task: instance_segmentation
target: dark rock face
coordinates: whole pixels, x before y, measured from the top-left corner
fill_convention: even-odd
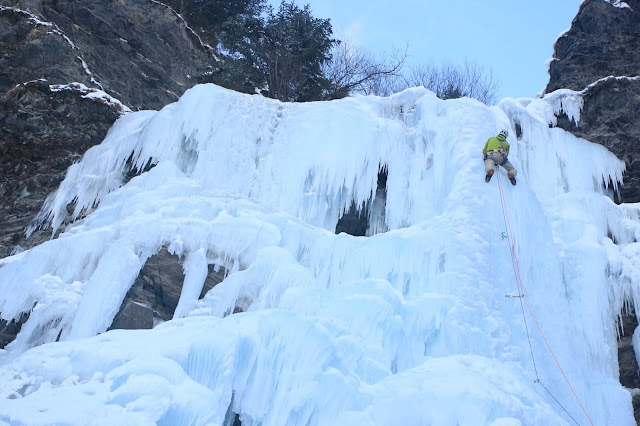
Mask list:
[[[184,279],[183,269],[178,256],[170,254],[164,247],[159,253],[149,258],[132,287],[126,296],[117,315],[115,316],[110,329],[150,329],[157,323],[167,321],[172,319],[179,300]],[[212,288],[223,280],[226,274],[224,267],[215,272],[213,265],[209,265],[209,272],[200,295],[200,299]]]
[[[25,229],[38,212],[48,194],[54,191],[63,178],[67,168],[81,157],[88,148],[101,142],[112,124],[123,111],[122,106],[81,98],[89,90],[100,89],[133,109],[158,109],[178,99],[214,61],[212,54],[174,11],[160,2],[145,0],[94,1],[88,0],[0,0],[0,174],[0,258],[8,255],[18,248],[29,248],[50,237],[43,231],[26,241]],[[90,89],[77,85],[75,90],[52,91],[50,85],[66,85],[80,83]]]
[[[640,382],[639,367],[635,355],[632,342],[633,333],[638,325],[638,322],[634,314],[627,313],[622,315],[622,334],[618,343],[618,360],[620,367],[620,381],[622,385],[628,388],[640,388]]]
[[[90,147],[100,142],[120,113],[116,107],[94,100],[82,98],[83,91],[73,90],[52,91],[47,83],[39,81],[30,83],[13,89],[0,98],[0,194],[0,222],[2,226],[0,233],[0,257],[6,257],[17,246],[29,248],[50,237],[48,232],[38,232],[27,241],[24,229],[37,213],[47,195],[56,189],[63,178],[67,168]]]
[[[21,329],[22,325],[26,322],[29,317],[29,314],[22,314],[17,321],[8,321],[0,319],[0,349],[4,349],[6,346],[8,344],[14,340]]]
[[[640,389],[640,371],[634,350],[632,340],[633,334],[638,326],[638,322],[634,313],[624,313],[622,316],[622,334],[618,343],[618,359],[620,375],[620,383],[627,388],[632,389]],[[634,416],[637,424],[640,424],[640,395],[634,395],[632,399],[632,404],[634,412]]]
[[[15,76],[14,85],[37,78],[48,78],[50,84],[65,84],[76,81],[83,82],[89,86],[101,88],[133,109],[159,109],[168,103],[176,101],[185,91],[196,83],[196,77],[208,70],[214,60],[212,52],[201,43],[197,35],[188,29],[181,18],[171,9],[161,3],[147,0],[97,1],[87,0],[54,0],[28,1],[15,0],[2,2],[23,9],[29,9],[44,21],[52,23],[55,27],[46,27],[38,32],[54,29],[68,38],[68,48],[63,57],[51,62],[54,52],[39,55],[40,51],[45,51],[44,42],[34,43],[27,37],[25,44],[13,47],[18,50],[18,69],[11,71]],[[78,64],[84,75],[78,76]],[[43,27],[30,21],[27,25]],[[51,33],[50,38],[62,38]],[[82,61],[87,65],[85,71]]]
[[[152,307],[130,300],[123,305],[113,321],[110,329],[151,329],[153,326],[153,320],[154,320]]]
[[[45,79],[53,83],[65,84],[71,82],[77,82],[92,85],[88,75],[83,69],[82,64],[78,58],[78,54],[60,32],[49,26],[40,23],[31,15],[26,12],[8,8],[0,9],[0,94],[15,87],[19,84],[32,80]]]
[[[572,23],[570,30],[557,40],[554,49],[553,60],[550,65],[550,80],[544,92],[549,93],[557,89],[564,88],[580,91],[599,79],[609,76],[632,76],[640,74],[638,61],[640,57],[640,0],[626,0],[632,9],[616,7],[603,0],[585,0]]]
[[[627,169],[624,175],[624,184],[620,189],[620,201],[630,203],[640,201],[640,123],[636,117],[640,109],[640,80],[618,79],[613,78],[601,81],[588,89],[584,95],[584,107],[578,127],[564,115],[558,118],[558,126],[569,131],[577,136],[603,145],[620,159],[625,161]]]
[[[640,76],[640,0],[626,0],[631,8],[617,7],[603,0],[586,0],[582,5],[568,32],[558,39],[555,45],[554,59],[550,65],[550,80],[546,89],[547,93],[560,88],[567,88],[584,92],[585,103],[578,128],[565,117],[559,117],[558,126],[590,141],[602,144],[627,164],[627,171],[624,176],[624,185],[620,194],[620,202],[640,202],[640,121],[636,119],[640,106],[640,79],[628,78]],[[626,78],[605,78],[610,76]]]

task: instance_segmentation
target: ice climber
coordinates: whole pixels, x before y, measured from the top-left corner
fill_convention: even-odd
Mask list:
[[[508,130],[501,130],[497,136],[488,139],[482,151],[484,158],[486,175],[485,178],[485,182],[489,182],[494,173],[496,165],[502,166],[507,170],[509,179],[512,185],[516,185],[516,181],[515,177],[517,172],[513,166],[508,160],[508,157],[510,146],[506,139],[508,135]]]

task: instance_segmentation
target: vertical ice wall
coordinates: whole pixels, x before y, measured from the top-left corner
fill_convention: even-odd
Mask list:
[[[189,90],[178,102],[159,111],[129,114],[118,121],[104,141],[70,169],[58,192],[47,201],[41,218],[57,228],[65,221],[67,204],[75,202],[75,217],[91,213],[66,228],[59,238],[0,262],[0,311],[6,320],[32,312],[18,337],[0,356],[0,420],[33,423],[82,421],[90,410],[108,418],[131,422],[231,424],[237,414],[244,425],[325,424],[566,424],[572,420],[534,380],[537,376],[581,423],[587,422],[541,338],[530,329],[535,369],[519,301],[504,296],[518,294],[497,179],[485,185],[481,151],[486,139],[502,128],[511,128],[511,160],[519,171],[518,186],[504,188],[525,291],[550,343],[595,424],[633,424],[629,394],[618,384],[614,321],[625,298],[635,298],[637,207],[614,205],[607,196],[606,182],[620,182],[623,164],[603,148],[549,126],[557,108],[580,108],[575,99],[507,100],[492,108],[470,99],[442,101],[424,89],[409,90],[389,98],[359,97],[330,102],[287,104],[206,85]],[[164,246],[184,259],[185,285],[175,320],[149,331],[101,333],[108,328],[126,293],[148,257]],[[333,234],[339,216],[354,202],[358,205],[374,196],[380,167],[388,172],[383,232],[368,238]],[[231,274],[198,302],[207,264],[223,265]],[[81,395],[87,405],[74,416],[58,408],[67,397]],[[141,170],[150,163],[155,166],[122,186],[130,165]],[[62,342],[25,350],[59,338]],[[230,315],[238,307],[246,313]],[[515,123],[523,132],[516,138]]]

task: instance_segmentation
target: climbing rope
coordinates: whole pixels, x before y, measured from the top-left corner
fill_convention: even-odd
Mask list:
[[[525,295],[517,256],[515,248],[515,242],[510,224],[509,216],[498,166],[497,172],[504,220],[507,233],[506,237],[503,232],[503,237],[509,240],[512,263],[514,274],[517,280],[518,292],[518,296],[508,296],[506,297],[519,298],[532,360],[536,377],[535,383],[540,384],[574,422],[579,425],[579,424],[567,410],[540,380],[536,364],[524,307],[526,306],[537,328],[554,360],[578,403],[592,426],[594,424],[583,405],[566,375],[541,328]]]

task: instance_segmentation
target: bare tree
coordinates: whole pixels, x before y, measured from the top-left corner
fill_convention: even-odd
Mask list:
[[[494,103],[498,95],[499,81],[491,71],[486,72],[484,68],[476,63],[465,59],[461,65],[446,61],[438,65],[431,63],[417,65],[405,70],[408,46],[403,49],[394,49],[389,56],[376,57],[347,39],[335,45],[331,52],[331,60],[323,64],[323,74],[331,83],[331,88],[325,97],[329,99],[341,98],[355,93],[388,96],[410,87],[422,86],[434,92],[442,99],[469,97],[475,98],[487,104]]]
[[[331,53],[331,60],[326,62],[323,67],[324,76],[331,82],[331,89],[327,92],[326,99],[332,99],[343,98],[353,93],[370,94],[383,94],[379,91],[384,87],[386,89],[397,84],[398,79],[401,79],[401,74],[407,55],[408,46],[403,49],[394,49],[389,56],[381,57],[376,57],[369,52],[357,46],[347,38],[334,46]]]
[[[445,60],[441,65],[424,64],[411,68],[404,80],[405,87],[423,86],[432,91],[440,98],[445,99],[464,97],[470,97],[475,98],[486,104],[491,104],[495,102],[499,87],[499,81],[491,71],[486,72],[482,66],[465,59],[461,66]]]

